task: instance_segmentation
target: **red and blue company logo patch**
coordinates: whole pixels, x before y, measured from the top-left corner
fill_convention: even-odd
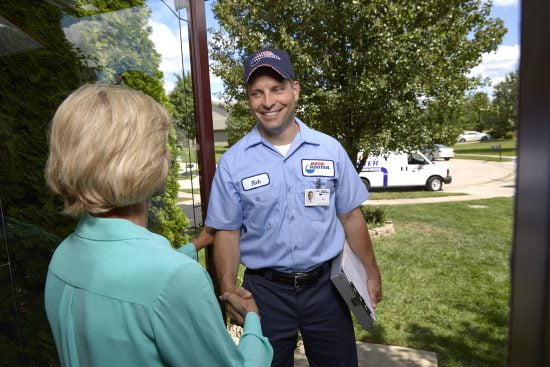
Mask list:
[[[330,177],[334,177],[334,162],[330,160],[307,160],[303,159],[302,162],[302,174],[305,176],[315,176]]]

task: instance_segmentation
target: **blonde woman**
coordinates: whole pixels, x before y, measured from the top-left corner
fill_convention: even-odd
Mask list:
[[[238,310],[246,320],[238,348],[227,333],[208,273],[196,262],[197,251],[211,242],[212,234],[205,230],[195,241],[174,251],[167,239],[147,230],[147,207],[150,198],[163,192],[168,171],[170,157],[167,148],[167,136],[170,124],[168,115],[158,103],[143,93],[122,87],[104,84],[88,84],[75,91],[61,104],[52,121],[50,135],[50,152],[46,169],[46,179],[50,188],[64,199],[66,214],[81,217],[78,226],[57,248],[49,265],[45,294],[46,311],[62,366],[267,366],[271,363],[272,349],[266,338],[262,336],[256,303],[243,288],[238,295],[224,294],[222,299]]]

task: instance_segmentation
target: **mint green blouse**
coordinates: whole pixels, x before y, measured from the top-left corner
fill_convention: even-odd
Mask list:
[[[167,239],[123,219],[106,219],[86,215],[81,220],[74,233],[68,236],[57,248],[50,263],[45,287],[45,307],[62,366],[72,367],[87,366],[194,366],[270,366],[273,352],[268,340],[262,334],[258,314],[251,312],[246,315],[244,332],[237,347],[225,327],[209,275],[196,261],[197,254],[193,245],[189,244],[176,251],[172,249]]]

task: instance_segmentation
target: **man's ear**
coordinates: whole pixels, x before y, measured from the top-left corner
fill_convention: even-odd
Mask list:
[[[300,85],[298,81],[293,81],[292,87],[294,95],[295,102],[298,101],[300,92]]]

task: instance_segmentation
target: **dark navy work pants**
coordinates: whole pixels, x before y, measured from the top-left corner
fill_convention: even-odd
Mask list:
[[[358,363],[353,325],[349,310],[336,289],[330,280],[328,272],[321,277],[317,283],[309,287],[296,289],[291,286],[266,279],[261,275],[246,273],[243,286],[251,292],[260,310],[261,322],[263,334],[268,338],[274,350],[273,367],[294,367],[294,352],[297,340],[297,331],[300,330],[304,343],[305,351],[310,367],[356,367]]]

